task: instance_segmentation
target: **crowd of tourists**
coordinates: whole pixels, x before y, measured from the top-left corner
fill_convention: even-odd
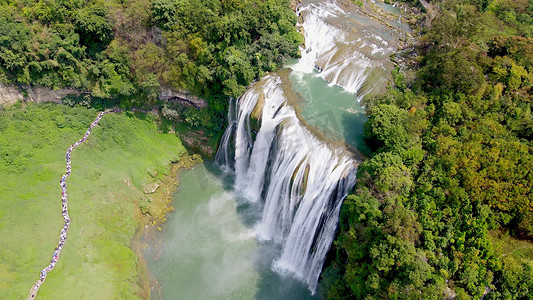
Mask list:
[[[74,149],[86,140],[92,130],[106,113],[112,113],[121,112],[121,109],[115,109],[99,113],[96,119],[93,121],[83,137],[78,141],[67,149],[66,154],[66,172],[60,179],[62,210],[62,214],[64,221],[64,223],[60,233],[60,237],[58,245],[55,249],[50,263],[45,268],[41,270],[39,279],[35,282],[28,298],[34,298],[39,288],[45,280],[49,272],[53,270],[59,258],[60,253],[65,244],[70,223],[70,218],[68,214],[68,200],[66,179],[67,179],[71,172],[71,154]],[[132,108],[131,112],[139,112],[152,113],[156,111],[156,108],[148,111],[147,110]]]
[[[62,210],[62,214],[64,221],[64,223],[60,233],[60,237],[58,245],[55,249],[51,260],[48,266],[41,270],[39,280],[34,285],[35,292],[45,280],[48,274],[55,266],[59,258],[60,252],[65,244],[70,223],[70,218],[68,214],[68,200],[66,180],[71,173],[71,154],[74,149],[86,140],[92,130],[106,113],[116,111],[107,111],[105,112],[100,112],[96,119],[93,121],[83,137],[78,141],[67,149],[66,154],[66,172],[60,179]]]

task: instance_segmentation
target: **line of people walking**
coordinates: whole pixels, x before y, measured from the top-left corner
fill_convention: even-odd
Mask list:
[[[46,267],[41,270],[40,277],[33,286],[33,290],[30,292],[31,298],[34,298],[39,288],[45,280],[49,272],[53,270],[59,258],[59,256],[65,244],[70,223],[70,218],[68,214],[68,199],[66,179],[71,175],[71,154],[73,150],[87,139],[94,127],[98,125],[98,123],[105,114],[111,112],[117,112],[120,110],[110,111],[100,112],[95,120],[93,121],[83,137],[78,141],[67,149],[66,154],[66,173],[60,178],[62,214],[64,221],[64,223],[60,233],[60,237],[58,245],[55,249],[50,262]]]
[[[55,249],[50,262],[46,267],[41,270],[39,279],[33,285],[28,296],[28,299],[35,298],[38,290],[45,280],[49,272],[53,270],[59,258],[59,256],[65,244],[70,223],[70,218],[68,214],[68,200],[66,180],[71,173],[71,154],[74,149],[86,140],[93,128],[98,125],[98,123],[105,114],[112,113],[122,112],[122,109],[106,110],[98,114],[97,118],[93,121],[83,137],[78,141],[67,149],[66,154],[66,173],[61,177],[60,182],[61,192],[62,196],[61,200],[62,204],[62,214],[64,221],[64,223],[60,233],[60,237],[58,245]],[[153,113],[157,112],[157,108],[155,107],[150,110],[146,110],[135,108],[131,109],[132,112],[136,112]]]

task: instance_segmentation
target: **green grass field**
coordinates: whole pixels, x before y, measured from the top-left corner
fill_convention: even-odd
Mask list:
[[[72,173],[68,180],[69,213],[72,220],[66,244],[56,267],[48,276],[38,295],[39,299],[130,299],[139,297],[140,286],[138,282],[141,271],[135,254],[129,247],[138,224],[134,216],[139,207],[138,201],[143,195],[141,186],[145,183],[155,181],[168,173],[170,163],[186,152],[176,135],[159,133],[153,116],[145,114],[118,113],[105,115],[86,141],[72,153]],[[48,104],[17,104],[9,108],[0,108],[0,240],[0,299],[25,298],[41,269],[47,265],[56,246],[63,221],[60,210],[60,195],[59,179],[65,171],[65,150],[80,138],[97,115],[95,110]]]

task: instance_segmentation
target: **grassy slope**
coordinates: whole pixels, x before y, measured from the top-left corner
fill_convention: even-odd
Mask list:
[[[138,224],[134,218],[142,192],[141,184],[158,179],[149,176],[148,172],[161,176],[168,172],[168,165],[185,151],[179,139],[175,135],[158,133],[152,116],[141,114],[134,115],[121,113],[106,115],[92,132],[87,141],[74,151],[72,157],[72,175],[68,178],[69,210],[72,221],[68,238],[60,260],[39,292],[41,299],[105,299],[132,298],[140,289],[137,280],[140,272],[135,255],[129,246]],[[29,104],[23,106],[19,105],[0,112],[0,236],[2,243],[0,250],[0,299],[12,299],[18,296],[25,297],[40,271],[48,262],[57,243],[60,229],[63,222],[60,211],[60,195],[59,180],[65,169],[64,154],[68,146],[80,138],[96,116],[98,111],[47,104],[43,105]]]
[[[530,262],[533,261],[533,243],[528,240],[522,240],[511,237],[508,233],[499,231],[492,231],[489,236],[491,241],[495,247],[496,253],[504,258],[508,256],[518,260],[522,260]]]

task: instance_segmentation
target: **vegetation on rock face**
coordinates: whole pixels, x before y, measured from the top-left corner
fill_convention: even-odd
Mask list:
[[[91,96],[86,95],[73,102],[89,105],[93,102],[127,106],[152,106],[162,84],[178,89],[185,89],[209,100],[209,109],[199,113],[191,110],[179,115],[181,120],[209,130],[220,130],[223,126],[220,120],[224,118],[227,98],[240,96],[248,85],[268,71],[276,70],[284,58],[298,55],[298,46],[303,40],[295,28],[296,16],[289,6],[288,0],[249,0],[245,1],[195,0],[147,0],[113,1],[9,0],[0,2],[0,81],[9,83],[39,85],[51,88],[68,87],[89,91]],[[158,25],[164,32],[157,31]]]
[[[533,120],[531,115],[533,78],[533,0],[475,1],[456,0],[452,1],[432,1],[440,6],[441,11],[425,31],[418,48],[419,64],[415,79],[408,84],[400,71],[395,72],[395,87],[385,94],[366,99],[368,121],[365,128],[368,143],[375,153],[359,166],[356,193],[347,197],[341,212],[340,230],[335,245],[336,255],[322,276],[321,293],[328,298],[401,298],[436,299],[448,297],[497,299],[525,299],[533,295],[533,244],[515,239],[533,239]]]
[[[236,98],[240,96],[251,81],[263,75],[265,71],[275,70],[286,56],[298,56],[298,45],[302,43],[302,38],[295,30],[296,16],[289,7],[287,1],[237,1],[159,0],[153,2],[153,18],[161,28],[165,29],[166,49],[170,62],[159,75],[177,88],[185,88],[199,95],[217,95],[222,93],[227,96]]]
[[[156,46],[152,44],[144,45],[151,50],[138,49],[141,56],[147,56],[146,60],[157,62],[147,65],[144,73],[152,72],[154,78],[177,89],[186,89],[207,99],[209,110],[181,109],[175,105],[167,104],[165,116],[174,119],[179,119],[195,127],[215,131],[224,127],[228,96],[236,98],[243,94],[247,86],[253,81],[264,75],[268,71],[274,71],[279,67],[285,57],[298,56],[298,46],[304,41],[294,26],[297,20],[287,0],[212,1],[208,0],[157,0],[152,3],[152,17],[163,32],[166,43],[160,53],[152,51]]]

